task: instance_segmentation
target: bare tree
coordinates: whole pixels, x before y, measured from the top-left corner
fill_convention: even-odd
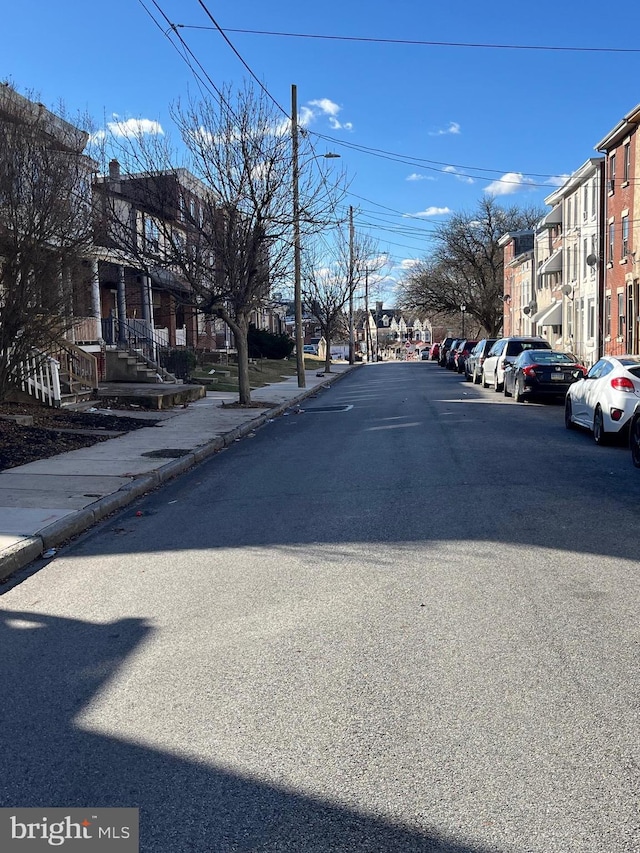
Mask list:
[[[178,103],[171,110],[182,141],[181,165],[166,138],[138,136],[125,152],[125,168],[130,174],[145,175],[148,198],[155,194],[159,252],[153,261],[176,273],[189,284],[189,300],[206,315],[220,317],[234,333],[238,353],[239,403],[250,405],[247,333],[252,312],[264,304],[272,288],[291,277],[293,188],[290,125],[261,91],[248,87],[233,93],[228,87],[217,104],[207,100]],[[303,136],[299,175],[301,232],[312,233],[334,218],[341,191],[337,188],[341,181],[330,183],[325,167],[312,155]],[[118,216],[113,204],[108,214],[117,221],[120,242],[125,243],[124,233],[132,234],[123,207]],[[130,241],[126,251],[133,252],[141,265],[151,261],[143,242]],[[190,181],[197,204],[191,209],[180,186]],[[173,188],[166,175],[175,177]]]
[[[362,286],[369,274],[373,277],[383,267],[387,260],[380,252],[376,241],[368,235],[355,231],[350,239],[338,229],[335,241],[322,258],[317,247],[305,253],[303,276],[303,300],[319,324],[326,343],[325,372],[330,372],[331,357],[330,352],[331,342],[339,333],[347,331],[349,318],[344,309],[358,288]]]
[[[542,217],[543,211],[536,208],[500,207],[494,198],[488,196],[480,200],[475,211],[453,215],[449,221],[438,228],[434,236],[434,247],[430,255],[412,269],[401,284],[401,300],[404,306],[439,315],[460,316],[460,305],[465,305],[467,317],[474,319],[491,336],[500,334],[503,320],[503,305],[502,300],[504,279],[503,252],[497,241],[507,232],[530,228]]]
[[[9,85],[0,83],[0,400],[24,377],[28,362],[35,366],[63,344],[73,321],[72,303],[73,279],[83,273],[83,262],[89,255],[92,244],[92,230],[90,200],[92,162],[83,153],[89,135],[16,91]]]

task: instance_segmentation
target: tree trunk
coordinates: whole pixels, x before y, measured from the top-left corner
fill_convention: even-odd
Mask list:
[[[248,406],[251,402],[251,394],[249,374],[248,349],[248,325],[247,318],[243,316],[238,320],[238,332],[235,332],[238,358],[239,404]]]
[[[238,364],[239,405],[249,405],[251,402],[251,394],[249,374],[248,347],[248,316],[240,315],[237,319],[233,319],[226,311],[220,310],[219,315],[227,324],[234,334],[237,352]]]
[[[324,373],[331,373],[331,353],[330,349],[331,345],[331,330],[329,326],[322,328],[322,332],[325,339],[325,364]]]

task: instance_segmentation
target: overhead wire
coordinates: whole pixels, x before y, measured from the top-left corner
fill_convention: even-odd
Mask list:
[[[559,52],[612,53],[626,53],[631,54],[640,53],[640,48],[629,48],[574,46],[533,45],[505,43],[460,42],[357,36],[344,36],[332,34],[302,33],[282,31],[260,30],[244,28],[227,28],[222,31],[231,33],[283,37],[289,38],[382,44],[409,46],[417,46],[480,49]],[[181,28],[200,30],[211,30],[212,28],[199,25],[179,24]]]

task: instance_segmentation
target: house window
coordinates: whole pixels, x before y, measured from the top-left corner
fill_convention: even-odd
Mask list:
[[[610,339],[611,333],[611,316],[612,300],[610,295],[605,297],[605,327],[604,332],[606,337]]]
[[[609,180],[608,191],[613,192],[615,188],[616,157],[615,153],[611,153],[609,160]]]
[[[159,248],[159,230],[156,222],[151,217],[145,216],[144,221],[145,250],[151,252],[158,252]]]
[[[596,249],[596,234],[591,234],[591,254],[597,258]],[[595,278],[596,274],[596,262],[590,266],[590,274],[591,278]]]
[[[610,262],[612,263],[614,259],[614,248],[615,244],[614,239],[614,222],[609,222],[609,248],[608,257]]]
[[[587,309],[587,330],[589,339],[593,339],[595,336],[595,321],[596,317],[595,310],[595,299],[589,299]]]
[[[620,338],[624,335],[625,321],[625,302],[624,293],[618,293],[618,328],[617,333]]]
[[[583,204],[582,217],[583,221],[586,221],[588,217],[588,207],[589,197],[588,186],[586,183],[583,188]]]
[[[572,200],[570,197],[567,201],[567,229],[570,229],[572,226]]]
[[[630,142],[627,142],[623,148],[623,182],[628,183],[630,179]]]
[[[588,254],[588,238],[584,237],[583,240],[583,278],[587,278],[587,274],[588,266],[586,261]]]
[[[624,258],[629,254],[629,219],[628,215],[623,217],[622,218],[622,234],[621,257]]]

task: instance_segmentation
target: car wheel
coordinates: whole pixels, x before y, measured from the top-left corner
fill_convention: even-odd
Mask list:
[[[572,405],[570,397],[566,397],[565,402],[565,410],[564,417],[565,425],[566,429],[570,430],[575,429],[575,425],[572,418]]]
[[[485,370],[482,370],[481,379],[481,383],[483,388],[488,388],[489,384],[486,380],[486,375],[484,371]]]
[[[633,465],[637,468],[640,468],[640,416],[636,415],[631,422],[629,434],[629,441]]]
[[[502,389],[502,385],[498,382],[497,375],[497,371],[496,371],[493,382],[494,392],[499,393]]]
[[[599,405],[595,411],[593,425],[593,436],[595,443],[601,446],[607,444],[608,440],[608,435],[604,428],[603,414]]]
[[[475,386],[475,384],[479,384],[480,380],[480,375],[479,377],[477,369],[478,368],[474,367],[472,377],[472,382]]]
[[[503,392],[505,397],[511,397],[512,393],[507,389],[507,384],[506,377],[503,384]]]
[[[515,401],[519,403],[524,402],[525,398],[524,388],[520,381],[516,380],[514,391],[514,397]]]

